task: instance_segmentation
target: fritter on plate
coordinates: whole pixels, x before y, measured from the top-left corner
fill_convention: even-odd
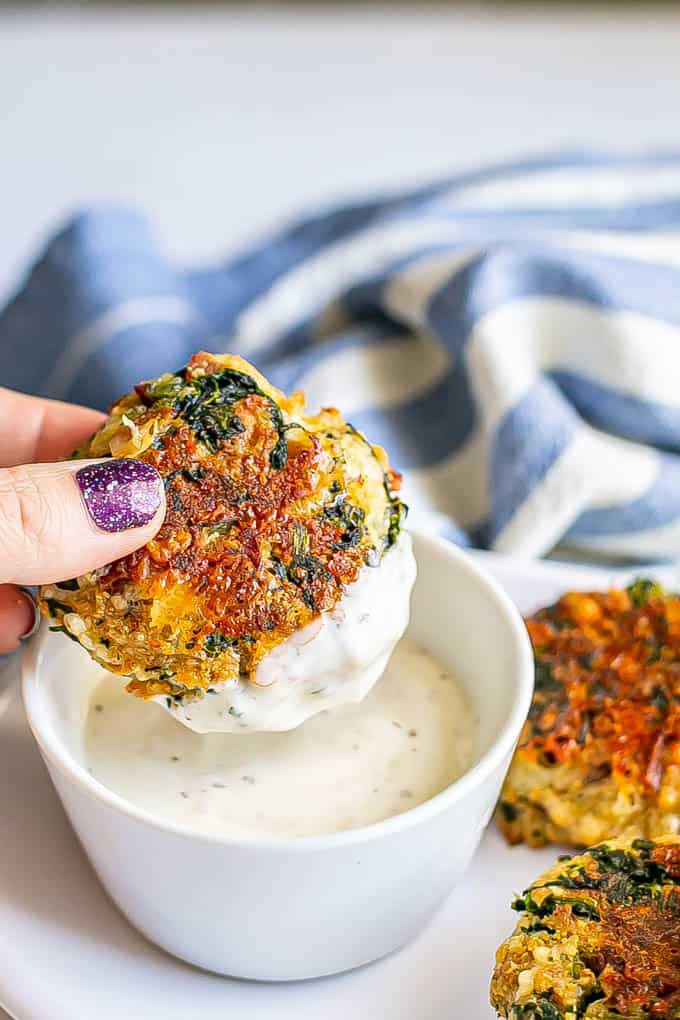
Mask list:
[[[40,606],[53,623],[78,642],[107,670],[129,677],[128,691],[141,698],[162,697],[170,707],[183,705],[224,683],[270,684],[273,673],[258,669],[272,651],[322,617],[341,620],[340,602],[350,586],[374,570],[399,539],[404,509],[397,496],[401,477],[392,470],[383,449],[373,446],[332,408],[308,416],[301,393],[287,397],[240,357],[199,353],[183,369],[144,383],[112,405],[109,419],[75,457],[139,458],[155,466],[165,480],[167,510],[164,523],[154,540],[133,554],[92,573],[41,589]],[[381,612],[392,610],[387,599]]]
[[[614,841],[594,847],[579,856],[563,858],[513,902],[513,909],[522,913],[514,932],[498,949],[491,987],[491,1001],[500,1016],[512,1020],[677,1020],[680,1016],[680,837],[667,837],[657,840]]]
[[[652,581],[639,580],[627,589],[598,593],[570,593],[526,621],[535,654],[536,686],[531,708],[501,795],[497,815],[501,828],[511,843],[523,841],[535,846],[553,842],[584,846],[615,837],[655,837],[680,831],[680,597],[666,594]]]

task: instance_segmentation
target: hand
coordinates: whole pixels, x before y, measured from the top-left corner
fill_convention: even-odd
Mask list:
[[[72,578],[123,556],[148,542],[159,529],[164,517],[165,503],[162,479],[152,466],[140,461],[107,459],[63,462],[64,457],[101,425],[104,416],[94,410],[58,402],[34,398],[0,388],[0,655],[15,649],[20,639],[33,631],[37,612],[29,594],[16,586],[55,582]]]

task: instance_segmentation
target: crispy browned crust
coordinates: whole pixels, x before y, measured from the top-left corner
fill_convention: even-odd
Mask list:
[[[112,407],[110,419],[76,456],[137,457],[155,466],[165,480],[167,512],[158,535],[143,548],[93,574],[42,590],[41,607],[47,616],[81,642],[109,670],[131,676],[129,691],[140,696],[171,695],[242,675],[252,679],[257,664],[268,651],[321,612],[333,608],[366,562],[377,562],[400,528],[401,505],[393,494],[400,485],[382,450],[370,446],[334,409],[325,409],[317,416],[305,415],[302,394],[287,398],[241,358],[200,353],[182,371],[142,384]]]
[[[666,837],[658,841],[615,841],[595,847],[578,857],[564,858],[513,902],[513,908],[522,914],[513,934],[498,950],[491,988],[491,1001],[500,1016],[520,1020],[613,1020],[618,1017],[630,1020],[676,1020],[680,1015],[680,838]]]
[[[529,715],[500,799],[498,821],[509,842],[526,841],[535,846],[552,841],[583,845],[616,836],[655,836],[678,831],[680,816],[680,597],[663,594],[658,586],[640,580],[629,589],[598,593],[570,593],[526,621],[536,660],[536,687]]]

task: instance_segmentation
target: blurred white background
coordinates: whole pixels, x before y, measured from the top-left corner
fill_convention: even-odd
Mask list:
[[[134,203],[150,211],[166,249],[180,260],[205,260],[232,249],[299,210],[357,192],[395,186],[493,160],[561,147],[606,146],[621,149],[680,144],[680,10],[676,4],[562,8],[555,14],[542,7],[508,8],[335,6],[204,7],[195,5],[55,10],[48,7],[0,8],[0,301],[49,231],[74,208],[100,199]]]

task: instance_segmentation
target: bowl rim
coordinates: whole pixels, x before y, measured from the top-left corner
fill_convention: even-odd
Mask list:
[[[423,545],[461,570],[466,579],[484,589],[507,623],[515,660],[512,669],[516,690],[513,704],[495,740],[468,770],[433,797],[399,814],[365,826],[333,833],[292,837],[265,837],[204,832],[162,818],[132,803],[97,780],[67,750],[48,718],[40,678],[44,640],[47,630],[44,624],[36,636],[24,648],[20,669],[23,704],[32,734],[47,762],[73,784],[94,799],[138,822],[177,837],[219,846],[275,852],[302,853],[370,842],[412,828],[445,811],[481,786],[512,751],[528,713],[534,685],[534,669],[532,648],[524,623],[518,609],[496,580],[464,551],[447,540],[415,528],[409,530],[417,545]]]

